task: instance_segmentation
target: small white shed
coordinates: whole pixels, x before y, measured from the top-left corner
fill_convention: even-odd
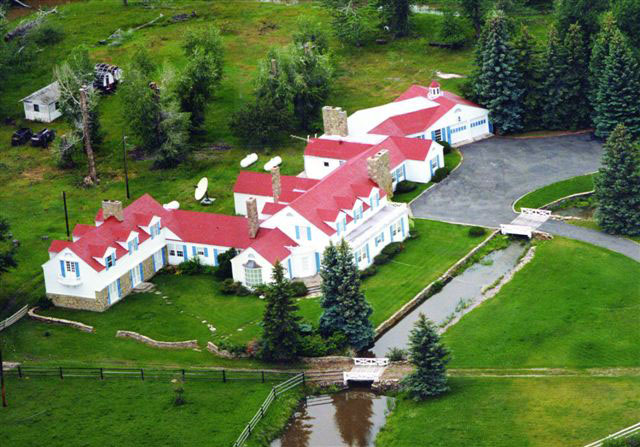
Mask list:
[[[41,89],[22,99],[26,119],[29,120],[50,123],[62,115],[58,103],[60,96],[59,83],[56,81]]]

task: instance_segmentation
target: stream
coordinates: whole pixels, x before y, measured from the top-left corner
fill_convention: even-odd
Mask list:
[[[392,407],[394,402],[393,398],[373,393],[367,388],[356,388],[329,395],[310,396],[305,399],[286,427],[282,436],[271,443],[271,447],[366,447],[373,446],[377,434],[385,422],[388,413]]]

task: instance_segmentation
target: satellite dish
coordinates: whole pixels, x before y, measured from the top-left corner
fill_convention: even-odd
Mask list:
[[[208,187],[208,179],[204,176],[198,183],[194,194],[195,200],[199,201],[203,205],[209,205],[213,203],[213,199],[209,198],[207,193]]]

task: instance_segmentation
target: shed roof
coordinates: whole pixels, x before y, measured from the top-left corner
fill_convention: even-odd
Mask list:
[[[48,85],[22,99],[21,102],[29,101],[32,102],[36,101],[45,104],[50,104],[59,100],[60,96],[60,90],[59,85],[57,81],[56,81]]]

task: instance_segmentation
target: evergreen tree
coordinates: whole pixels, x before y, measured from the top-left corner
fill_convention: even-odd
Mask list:
[[[513,42],[516,63],[515,70],[521,75],[522,81],[522,87],[524,91],[523,102],[524,111],[523,122],[524,129],[536,129],[542,126],[541,116],[543,104],[541,84],[542,84],[542,71],[540,53],[536,45],[535,40],[528,30],[527,26],[523,26]]]
[[[408,36],[410,29],[410,25],[409,21],[410,13],[410,0],[375,0],[375,4],[380,12],[383,25],[387,26],[393,35],[397,37]]]
[[[358,270],[354,260],[354,256],[347,242],[342,240],[337,249],[337,271],[340,282],[337,294],[339,315],[344,319],[344,325],[342,331],[347,338],[349,345],[357,351],[361,351],[372,345],[374,340],[374,329],[369,318],[372,313],[372,309],[360,289],[361,282]]]
[[[410,397],[417,401],[441,395],[449,390],[446,375],[446,368],[449,352],[441,342],[435,326],[421,313],[410,334],[409,340],[410,360],[415,367],[415,371],[404,378],[402,382]]]
[[[616,23],[612,14],[608,13],[603,18],[600,31],[597,35],[592,48],[589,68],[590,98],[593,109],[595,107],[598,84],[603,74],[604,68],[604,61],[609,53],[610,43],[616,29]]]
[[[337,247],[330,243],[324,251],[321,266],[320,275],[322,279],[322,284],[321,288],[322,292],[321,305],[323,312],[319,324],[319,330],[322,335],[327,337],[336,332],[342,331],[344,327],[344,320],[341,315],[339,309],[339,288],[342,281],[339,275],[338,266],[338,254]]]
[[[640,0],[612,0],[611,4],[612,12],[619,27],[636,49],[640,49],[640,32],[638,31],[640,28]]]
[[[299,324],[300,317],[296,315],[297,307],[294,303],[289,281],[284,277],[284,269],[278,260],[273,269],[273,283],[268,285],[265,293],[266,305],[263,321],[263,334],[261,346],[261,355],[264,360],[282,362],[291,360],[296,358],[300,350],[301,344],[301,336]]]
[[[329,48],[329,37],[322,23],[306,16],[302,16],[298,19],[297,26],[297,30],[294,32],[292,37],[293,43],[301,47],[310,43],[319,54],[325,54]]]
[[[620,31],[615,29],[610,43],[609,52],[604,62],[604,68],[598,81],[594,116],[595,134],[602,138],[607,138],[616,126],[622,122],[634,138],[640,137],[640,67],[627,41]]]
[[[585,46],[589,46],[593,36],[599,31],[599,18],[601,14],[609,9],[609,0],[556,0],[554,4],[555,19],[557,28],[561,39],[564,39],[571,25],[575,23],[579,24],[583,33]]]
[[[542,84],[543,92],[542,96],[544,101],[542,112],[543,123],[546,128],[551,129],[559,129],[564,127],[564,115],[567,108],[566,98],[568,94],[568,89],[566,79],[568,68],[566,64],[567,59],[566,52],[555,27],[552,27],[549,33],[546,50],[544,56],[545,76]]]
[[[522,121],[523,111],[522,100],[523,94],[521,74],[516,71],[516,58],[510,40],[507,20],[502,12],[494,11],[487,19],[478,43],[476,54],[477,71],[474,77],[475,83],[475,92],[480,101],[490,112],[490,117],[498,133],[509,133],[516,132],[522,129]]]
[[[563,116],[564,127],[574,130],[589,126],[590,122],[589,81],[588,50],[585,44],[580,25],[576,23],[571,25],[565,37],[564,43],[564,47],[566,59],[565,65],[567,69],[564,79],[566,86],[566,95],[564,99]]]
[[[372,41],[375,36],[380,23],[378,11],[371,5],[366,2],[362,5],[357,5],[351,0],[324,0],[324,4],[328,7],[333,19],[332,24],[333,30],[336,37],[341,43],[360,47]]]
[[[596,214],[596,219],[601,228],[608,233],[629,235],[634,236],[640,235],[640,150],[637,144],[633,143],[630,134],[623,124],[619,124],[610,135],[604,146],[602,166],[595,178],[595,193],[598,203]]]
[[[13,235],[10,230],[9,221],[5,218],[0,216],[0,275],[8,271],[9,269],[17,267],[17,262],[15,258],[17,249],[16,245],[13,242]]]

